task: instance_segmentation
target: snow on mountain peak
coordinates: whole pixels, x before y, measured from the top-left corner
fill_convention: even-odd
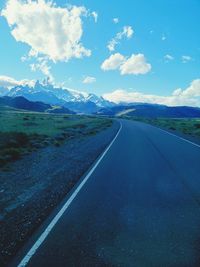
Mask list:
[[[113,105],[110,102],[94,94],[80,91],[73,89],[62,87],[56,86],[52,84],[47,80],[45,80],[42,82],[36,81],[33,86],[25,85],[18,85],[14,87],[9,90],[0,90],[0,95],[5,95],[13,97],[22,96],[26,98],[31,101],[40,101],[49,104],[58,104],[67,107],[72,105],[73,102],[73,108],[79,107],[83,107],[90,105],[89,103],[93,104],[94,108],[96,105],[96,109]]]

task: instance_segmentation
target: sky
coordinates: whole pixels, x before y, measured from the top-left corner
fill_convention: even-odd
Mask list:
[[[69,1],[61,0],[0,0],[0,7],[1,12],[0,21],[0,85],[19,84],[25,81],[42,80],[48,76],[52,83],[69,88],[94,93],[98,95],[103,95],[106,99],[118,102],[122,101],[129,102],[153,102],[171,105],[187,105],[200,106],[200,0],[108,0],[73,0]]]

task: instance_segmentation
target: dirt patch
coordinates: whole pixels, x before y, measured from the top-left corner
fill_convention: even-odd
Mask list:
[[[35,230],[72,188],[114,137],[119,127],[118,122],[114,122],[112,126],[99,133],[77,139],[70,139],[67,143],[60,146],[50,146],[38,150],[28,155],[22,159],[12,164],[12,169],[7,172],[0,172],[0,241],[0,266],[6,266],[19,249]]]

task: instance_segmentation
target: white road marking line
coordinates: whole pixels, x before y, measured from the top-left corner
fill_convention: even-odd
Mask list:
[[[160,129],[159,130],[164,132],[170,135],[177,137],[177,138],[189,143],[195,146],[200,148],[200,145],[197,144],[184,138],[172,133],[158,127],[154,127],[156,126],[153,127]]]
[[[112,141],[92,168],[81,183],[80,184],[73,193],[60,210],[57,214],[52,220],[44,231],[37,240],[18,265],[18,267],[22,267],[26,266],[32,257],[36,252],[41,245],[47,237],[53,228],[68,208],[77,195],[81,189],[83,187],[94,171],[106,154],[115,141],[119,134],[122,128],[122,124],[120,122],[120,128]]]

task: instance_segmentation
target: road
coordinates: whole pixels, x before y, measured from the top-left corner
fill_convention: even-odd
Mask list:
[[[69,206],[48,235],[42,241],[33,255],[28,254],[28,261],[27,266],[36,267],[62,267],[90,267],[101,266],[118,267],[189,267],[200,266],[200,147],[194,145],[152,126],[141,123],[121,120],[122,128],[111,146],[81,189],[72,200]]]

